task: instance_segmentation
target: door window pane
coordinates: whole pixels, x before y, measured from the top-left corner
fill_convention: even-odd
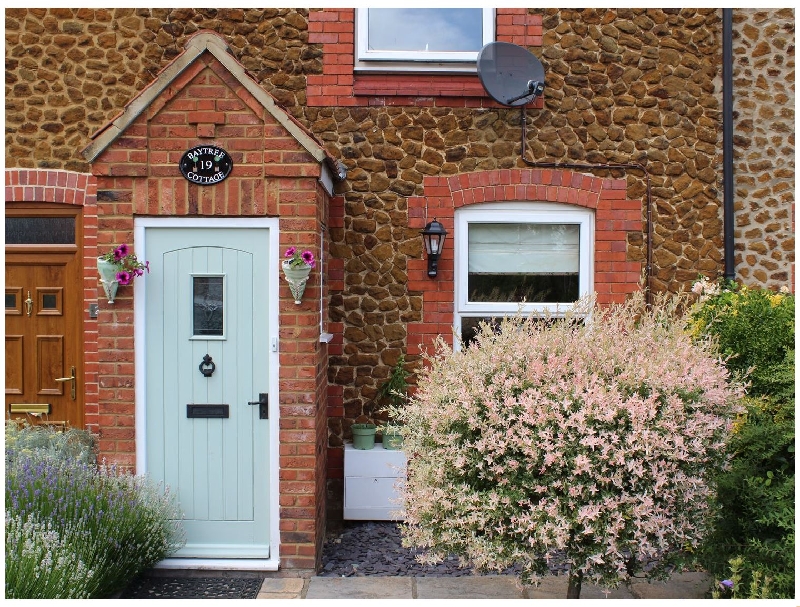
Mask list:
[[[5,236],[7,245],[32,244],[75,244],[75,216],[68,217],[5,217]]]
[[[193,276],[193,336],[224,336],[224,276]]]
[[[5,308],[9,308],[16,309],[17,307],[17,297],[15,293],[5,293]]]
[[[564,303],[576,301],[579,295],[580,226],[571,224],[509,223],[474,223],[469,225],[468,238],[468,302],[545,302]]]
[[[36,287],[36,314],[42,316],[62,315],[62,305],[63,287]]]

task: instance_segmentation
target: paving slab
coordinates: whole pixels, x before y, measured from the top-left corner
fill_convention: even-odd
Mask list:
[[[609,590],[590,584],[583,583],[581,591],[580,599],[643,599],[647,600],[666,599],[705,599],[712,583],[711,577],[702,572],[685,572],[673,575],[668,582],[639,580],[632,582],[629,587],[622,586],[616,589]],[[538,598],[559,599],[566,598],[568,580],[567,576],[551,576],[542,579],[538,587],[526,586],[526,595],[530,598]]]
[[[298,599],[302,598],[302,593],[308,580],[301,578],[266,578],[263,582],[256,598],[259,599]]]
[[[312,577],[305,586],[303,579],[266,579],[257,598],[301,598],[318,599],[414,599],[433,600],[456,599],[566,599],[568,580],[566,575],[543,577],[538,586],[518,587],[516,576],[499,575],[493,576],[427,577],[389,577],[373,576],[344,578],[322,577]],[[610,590],[591,584],[583,583],[580,599],[704,599],[713,581],[707,574],[700,572],[687,572],[674,575],[668,582],[635,581],[628,587],[624,586]]]
[[[528,598],[535,599],[567,599],[568,576],[564,575],[543,577],[537,586],[525,586],[525,594]],[[611,590],[605,589],[592,584],[583,583],[581,588],[580,599],[631,599],[636,598],[629,590],[624,587]]]
[[[673,575],[668,582],[658,582],[636,581],[631,584],[631,591],[635,598],[644,599],[702,599],[707,597],[713,583],[712,577],[703,572],[685,572]]]
[[[523,588],[518,586],[516,577],[510,576],[462,576],[458,577],[416,577],[416,598],[421,599],[523,599]]]
[[[311,577],[305,599],[413,599],[413,584],[414,578],[408,577],[376,577],[329,578],[325,577]]]

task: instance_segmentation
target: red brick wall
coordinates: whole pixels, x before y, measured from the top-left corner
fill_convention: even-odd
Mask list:
[[[10,202],[50,202],[83,207],[83,255],[84,330],[83,334],[85,411],[83,419],[87,430],[97,433],[99,420],[98,391],[98,343],[97,320],[89,316],[89,305],[97,301],[97,181],[92,175],[60,170],[34,169],[5,169],[5,201]]]
[[[102,251],[122,242],[132,242],[134,216],[279,216],[280,254],[292,245],[307,249],[319,257],[328,196],[319,184],[320,165],[209,52],[194,62],[92,164],[100,187],[98,243]],[[312,570],[319,562],[324,534],[325,477],[327,429],[327,354],[325,345],[319,343],[321,282],[318,270],[312,273],[301,304],[296,306],[285,281],[280,280],[279,325],[280,349],[279,387],[280,393],[280,497],[281,567]],[[100,358],[101,450],[108,459],[130,467],[135,464],[135,443],[114,438],[134,429],[133,291],[122,286],[113,306],[100,306]],[[205,142],[222,146],[232,155],[234,171],[228,179],[214,186],[199,187],[186,181],[178,171],[179,160],[185,150]]]
[[[638,288],[642,267],[641,262],[630,260],[627,251],[627,234],[642,234],[642,200],[629,200],[626,193],[627,184],[624,179],[601,178],[568,170],[532,169],[507,169],[478,172],[447,177],[425,177],[423,196],[409,198],[409,227],[422,229],[426,222],[436,218],[450,234],[454,234],[454,214],[456,209],[469,205],[490,202],[523,201],[561,203],[595,210],[594,269],[594,287],[600,304],[619,302]],[[451,239],[440,258],[437,277],[427,277],[427,259],[408,259],[409,291],[423,292],[422,322],[408,324],[408,355],[417,355],[440,334],[451,342],[454,307],[454,247]]]
[[[309,43],[323,45],[323,71],[322,75],[312,74],[307,75],[307,105],[312,106],[356,106],[379,105],[457,107],[501,107],[487,97],[477,75],[391,74],[354,74],[355,30],[355,9],[336,9],[312,10],[309,14]],[[496,40],[527,46],[542,46],[542,15],[531,15],[526,8],[496,8]],[[540,107],[543,101],[539,99],[534,107]]]

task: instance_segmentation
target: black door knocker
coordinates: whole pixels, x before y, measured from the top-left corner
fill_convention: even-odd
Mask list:
[[[212,359],[210,355],[206,354],[203,358],[203,361],[200,363],[199,368],[204,377],[210,377],[215,370],[216,366]]]

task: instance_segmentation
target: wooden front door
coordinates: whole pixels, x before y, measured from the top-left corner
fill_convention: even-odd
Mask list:
[[[144,247],[151,267],[145,283],[146,449],[146,473],[176,494],[183,512],[187,544],[174,556],[201,558],[270,558],[270,513],[269,490],[270,450],[269,415],[278,415],[276,406],[269,412],[269,337],[275,330],[269,326],[269,309],[278,302],[266,279],[270,229],[178,228],[146,227]]]
[[[5,291],[6,344],[5,365],[6,419],[24,419],[32,423],[84,428],[83,327],[82,217],[80,208],[44,203],[6,204]]]

